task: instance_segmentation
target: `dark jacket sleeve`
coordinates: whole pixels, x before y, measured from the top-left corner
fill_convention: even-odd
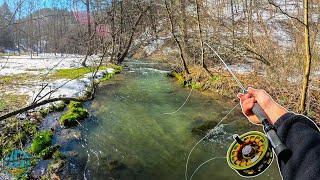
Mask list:
[[[315,180],[320,179],[320,135],[318,127],[308,118],[302,115],[298,115],[293,113],[287,113],[279,118],[275,125],[278,134],[283,143],[285,143],[292,153],[288,159],[282,159],[278,158],[278,162],[280,170],[284,180]]]

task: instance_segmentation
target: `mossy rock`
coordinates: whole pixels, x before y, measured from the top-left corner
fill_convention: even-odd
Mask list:
[[[64,110],[66,106],[66,103],[64,102],[60,102],[58,103],[53,106],[53,110],[56,111],[58,111],[59,112]]]
[[[61,151],[57,150],[52,154],[52,158],[55,160],[65,159],[66,157]]]
[[[22,127],[23,131],[27,133],[29,135],[33,135],[37,133],[37,127],[36,123],[28,121],[26,121],[23,125]]]
[[[70,102],[68,106],[69,109],[76,108],[78,108],[83,107],[83,106],[81,102],[71,101]]]
[[[50,112],[50,109],[48,108],[42,108],[39,110],[39,114],[40,113],[42,117],[46,117]]]
[[[43,150],[48,147],[52,144],[53,132],[49,131],[41,131],[36,134],[32,142],[30,147],[30,151],[35,154],[38,154]]]
[[[53,173],[58,172],[64,167],[65,161],[63,160],[57,160],[55,161],[54,161],[50,164],[49,164],[47,172],[49,173]],[[48,176],[51,177],[53,176]]]
[[[68,111],[64,114],[61,117],[59,123],[65,127],[72,127],[77,125],[78,123],[78,121],[82,120],[88,117],[89,113],[88,114],[87,110],[82,107],[82,103],[78,102],[71,101],[69,105],[68,106]]]
[[[100,80],[101,82],[106,81],[112,78],[116,73],[116,70],[115,72],[109,73],[108,73]]]
[[[39,155],[41,158],[45,160],[48,159],[52,158],[54,153],[57,152],[60,147],[60,145],[54,145],[56,146],[51,146],[47,147],[39,153]]]
[[[124,164],[117,160],[111,160],[110,162],[109,160],[107,167],[109,171],[114,171],[124,169],[126,167],[125,164]]]
[[[217,122],[213,121],[207,121],[205,122],[201,125],[193,128],[191,132],[198,135],[205,135],[210,129],[214,128],[217,124]]]

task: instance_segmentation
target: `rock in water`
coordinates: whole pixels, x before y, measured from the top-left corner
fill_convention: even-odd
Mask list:
[[[32,178],[37,179],[41,179],[41,177],[45,175],[48,168],[48,166],[51,161],[52,160],[41,160],[33,169],[31,173]]]
[[[124,164],[117,160],[111,160],[110,162],[109,160],[107,167],[108,165],[108,170],[111,171],[120,170],[125,168],[125,164]]]
[[[79,130],[71,129],[62,129],[60,133],[58,134],[57,139],[57,144],[64,144],[68,142],[73,140],[77,140],[80,139],[81,135],[81,132]]]

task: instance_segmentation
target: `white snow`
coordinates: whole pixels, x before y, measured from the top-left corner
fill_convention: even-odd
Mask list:
[[[241,74],[251,73],[255,71],[254,70],[252,66],[248,64],[237,64],[233,65],[229,65],[229,68],[234,72]],[[223,68],[226,70],[227,70],[224,66]]]
[[[0,58],[0,76],[8,76],[23,73],[28,73],[37,75],[41,74],[45,74],[52,70],[71,68],[76,68],[81,67],[81,63],[85,57],[80,55],[64,54],[55,56],[54,54],[40,54],[39,56],[35,56],[32,58],[28,55],[4,57]],[[44,96],[42,100],[50,98],[63,97],[79,97],[85,93],[92,82],[93,73],[89,73],[85,74],[83,78],[71,80],[66,79],[50,80],[52,81],[47,80],[41,81],[35,79],[31,79],[21,85],[12,85],[5,87],[1,90],[5,90],[4,94],[11,94],[28,95],[29,99],[28,103],[32,102],[39,93],[38,99]],[[106,74],[115,72],[113,68],[106,68],[108,69],[98,71],[95,76],[95,80],[102,79]],[[87,59],[87,66],[96,65],[100,59],[99,56],[92,56]],[[47,84],[49,85],[45,88],[41,91],[41,89]],[[49,92],[53,90],[56,90],[50,94]]]
[[[42,73],[46,73],[53,68],[56,69],[70,68],[74,68],[81,67],[81,63],[85,57],[84,55],[80,55],[64,54],[55,56],[54,54],[39,54],[39,56],[33,56],[31,59],[30,55],[12,56],[0,57],[0,76],[10,75],[24,73],[37,74]],[[100,58],[96,55],[92,56],[89,56],[87,60],[87,65],[91,66],[95,64],[95,62]]]

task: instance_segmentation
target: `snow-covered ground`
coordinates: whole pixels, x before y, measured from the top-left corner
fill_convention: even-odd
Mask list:
[[[17,74],[24,73],[29,73],[33,74],[46,73],[52,69],[74,68],[81,67],[81,63],[84,59],[86,57],[82,55],[66,54],[59,54],[55,55],[46,53],[47,54],[39,54],[39,56],[33,56],[31,59],[30,55],[12,56],[0,56],[0,76]],[[93,65],[99,60],[99,56],[95,55],[93,56],[89,56],[87,60],[87,65]]]
[[[7,76],[13,76],[13,80],[16,74],[21,76],[21,73],[26,73],[35,78],[28,78],[23,82],[5,85],[1,85],[0,89],[2,96],[9,94],[27,95],[29,98],[28,103],[32,102],[38,94],[38,99],[45,96],[43,99],[58,97],[78,97],[82,95],[91,84],[93,74],[91,73],[85,74],[82,78],[73,80],[65,79],[52,79],[44,78],[47,73],[52,73],[58,69],[68,69],[81,67],[81,63],[85,57],[80,55],[64,54],[55,56],[54,54],[40,54],[39,56],[35,56],[31,59],[29,55],[1,57],[0,60],[0,77]],[[106,68],[108,69],[98,71],[94,79],[102,79],[107,73],[111,73],[115,70],[111,68]],[[87,66],[96,66],[100,60],[99,56],[90,56],[87,61]],[[53,90],[56,90],[50,94],[49,92]]]

